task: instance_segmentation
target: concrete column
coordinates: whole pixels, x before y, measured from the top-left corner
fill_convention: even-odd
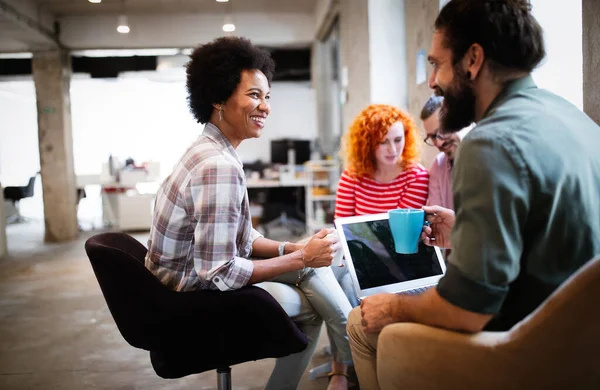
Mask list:
[[[420,119],[420,112],[427,99],[431,96],[433,92],[429,87],[427,81],[431,74],[432,68],[426,62],[426,81],[417,84],[417,54],[423,49],[426,57],[429,52],[433,36],[433,26],[436,18],[439,13],[440,0],[422,0],[420,1],[406,1],[406,13],[405,17],[406,21],[407,40],[406,47],[408,103],[408,110],[420,129],[422,136],[425,134]],[[429,168],[433,160],[439,151],[436,148],[423,145],[422,150],[422,161],[425,167]]]
[[[596,0],[582,0],[583,34],[583,104],[585,113],[589,116],[600,126],[600,79],[598,76],[598,69],[600,69],[600,40],[597,38],[600,37],[600,1]]]
[[[408,100],[407,93],[405,46],[406,40],[404,15],[405,11],[405,0],[337,0],[329,3],[330,7],[335,8],[339,24],[340,54],[341,70],[340,85],[345,100],[342,110],[342,128],[345,132],[358,113],[371,103],[391,104],[406,109]],[[320,53],[318,49],[324,49],[317,44],[316,58],[312,70],[325,69],[329,60],[327,49]],[[328,75],[318,71],[312,74],[316,82]],[[319,101],[324,97],[318,95],[329,93],[329,91],[317,90],[317,100]],[[319,32],[327,29],[317,25],[318,38],[322,39]],[[319,14],[327,14],[326,10],[321,10]]]
[[[371,103],[371,95],[370,76],[371,68],[370,64],[369,27],[369,6],[368,1],[340,0],[339,22],[340,26],[340,54],[344,78],[347,74],[346,102],[342,110],[342,128],[345,133],[351,122],[359,113],[363,109]]]
[[[405,0],[370,0],[368,9],[369,27],[370,73],[371,95],[372,103],[390,104],[406,111],[408,103],[407,93],[406,62],[406,37],[405,14]]]
[[[77,237],[78,233],[76,210],[76,188],[73,158],[73,148],[69,91],[71,71],[70,58],[66,52],[56,51],[38,52],[34,54],[32,62],[33,75],[36,91],[38,118],[39,146],[45,220],[45,242],[55,242],[71,240]]]
[[[7,248],[6,229],[4,209],[3,187],[0,182],[0,259],[7,255]]]

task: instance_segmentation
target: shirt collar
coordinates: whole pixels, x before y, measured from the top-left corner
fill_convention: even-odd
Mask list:
[[[531,75],[527,75],[527,76],[509,81],[505,85],[503,89],[499,95],[494,99],[487,109],[485,113],[481,119],[482,120],[491,115],[494,109],[513,96],[526,89],[533,88],[538,88],[534,81]]]
[[[207,122],[202,133],[202,135],[210,139],[214,142],[222,146],[222,150],[226,150],[226,152],[230,154],[239,163],[242,168],[243,164],[236,151],[233,147],[229,140],[228,140],[217,126],[209,122]]]

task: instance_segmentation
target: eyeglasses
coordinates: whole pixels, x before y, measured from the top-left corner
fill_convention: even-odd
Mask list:
[[[449,139],[449,135],[445,135],[437,133],[433,134],[427,135],[424,140],[425,143],[430,146],[436,146],[435,141],[441,141],[443,142]]]

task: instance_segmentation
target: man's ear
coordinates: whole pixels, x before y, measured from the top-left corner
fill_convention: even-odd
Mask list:
[[[482,69],[484,62],[485,58],[485,54],[484,50],[480,44],[474,43],[469,48],[465,54],[463,58],[463,64],[466,71],[467,77],[471,80],[475,80]]]
[[[218,110],[217,111],[222,107],[222,103],[213,103],[212,105],[214,109]]]

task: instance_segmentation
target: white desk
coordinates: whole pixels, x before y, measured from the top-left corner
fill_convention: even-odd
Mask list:
[[[110,185],[103,185],[101,192],[103,207],[103,217],[106,224],[122,230],[150,230],[152,223],[155,194],[140,194],[137,190],[126,187]]]
[[[102,213],[104,224],[122,230],[149,230],[152,223],[152,217],[155,194],[150,194],[140,193],[135,189],[136,185],[123,185],[122,183],[110,182],[102,179],[101,175],[78,175],[76,178],[76,184],[78,188],[83,188],[88,185],[101,185]]]
[[[279,180],[257,179],[247,179],[246,183],[246,187],[251,189],[260,188],[266,188],[289,187],[306,187],[310,184],[308,180],[281,181]]]

